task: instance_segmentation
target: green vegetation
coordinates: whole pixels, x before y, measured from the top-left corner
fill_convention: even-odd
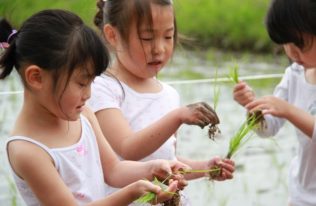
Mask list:
[[[254,134],[252,130],[257,125],[258,121],[261,116],[257,115],[251,115],[241,126],[236,133],[230,140],[229,145],[229,150],[226,156],[229,160],[247,141],[249,141],[250,139],[253,135]]]
[[[231,49],[257,51],[265,51],[272,48],[271,42],[265,32],[264,23],[264,17],[268,6],[269,0],[243,0],[242,2],[234,0],[223,0],[219,1],[215,0],[174,0],[179,30],[183,34],[188,37],[195,39],[191,44],[198,48],[205,48],[216,47],[226,49]],[[47,0],[43,1],[25,0],[0,0],[0,16],[5,16],[12,22],[14,26],[18,28],[23,21],[31,15],[39,10],[51,8],[59,8],[71,10],[81,16],[87,24],[93,26],[93,19],[96,12],[96,1],[86,0]]]
[[[96,12],[97,11],[96,4],[97,1],[85,0],[48,0],[42,1],[26,0],[20,1],[22,0],[0,0],[0,16],[9,19],[12,24],[17,28],[19,27],[24,20],[36,12],[45,9],[54,9],[52,8],[66,9],[74,12],[78,14],[88,25],[93,25],[93,19]]]
[[[258,51],[265,50],[271,48],[271,42],[265,30],[264,21],[265,14],[268,8],[269,0],[243,0],[242,2],[234,0],[223,0],[219,1],[215,0],[180,0],[175,1],[177,18],[179,25],[179,30],[186,35],[197,40],[193,43],[203,47],[216,46],[223,48],[243,50],[248,49]]]
[[[239,68],[238,64],[235,63],[234,66],[233,66],[229,68],[229,72],[228,76],[233,82],[237,84],[238,82],[239,84],[239,76],[238,72]]]

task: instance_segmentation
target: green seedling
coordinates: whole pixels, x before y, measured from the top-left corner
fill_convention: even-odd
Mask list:
[[[233,66],[229,69],[229,73],[228,78],[232,80],[233,82],[237,84],[239,81],[239,76],[238,71],[239,73],[239,68],[238,64],[235,63],[234,66]]]
[[[226,156],[226,158],[230,159],[246,142],[250,140],[250,139],[254,134],[253,130],[258,123],[258,120],[263,116],[261,115],[249,115],[246,120],[241,126],[235,135],[230,139],[229,146],[229,150]]]
[[[218,71],[216,68],[215,73],[214,81],[213,94],[213,108],[216,113],[216,111],[218,105],[220,94],[220,89],[218,85]],[[214,140],[217,133],[221,133],[221,132],[217,125],[213,123],[209,126],[208,133],[208,135],[210,139]]]
[[[136,203],[149,203],[153,201],[157,198],[156,194],[152,192],[148,192],[136,200]],[[166,189],[169,187],[165,184],[164,184],[167,180],[171,178],[172,174],[168,176],[165,180],[161,182],[155,177],[154,176],[153,184],[157,185],[165,192],[171,195],[175,195],[177,193],[174,193],[166,191]]]
[[[178,171],[178,174],[182,174],[182,175],[194,173],[208,173],[210,177],[211,177],[218,174],[221,170],[220,168],[211,168],[213,169],[203,170],[184,170]],[[170,174],[170,175],[166,177],[163,181],[159,181],[156,177],[154,177],[153,184],[160,186],[163,191],[171,195],[175,196],[179,196],[179,194],[178,193],[170,192],[166,191],[168,187],[165,183],[172,178],[175,174]],[[143,203],[141,204],[153,202],[157,197],[155,193],[151,192],[148,192],[142,196],[135,201],[137,203]]]
[[[216,112],[216,110],[218,105],[220,94],[220,89],[218,85],[218,71],[216,68],[215,70],[214,84],[213,91],[213,107]]]

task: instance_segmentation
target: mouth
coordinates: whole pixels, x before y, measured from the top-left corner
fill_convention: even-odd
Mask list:
[[[76,107],[76,109],[77,109],[81,110],[84,106],[84,104],[81,105]]]
[[[162,61],[152,61],[148,63],[148,65],[153,66],[158,66],[162,64]]]

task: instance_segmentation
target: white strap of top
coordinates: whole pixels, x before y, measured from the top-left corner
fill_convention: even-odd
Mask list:
[[[9,143],[10,142],[18,140],[26,141],[34,144],[38,146],[44,150],[44,151],[48,153],[53,160],[54,164],[57,170],[59,167],[59,165],[56,157],[53,152],[51,152],[49,148],[45,145],[37,141],[27,137],[21,136],[12,136],[11,138],[10,136],[6,142],[6,151]]]

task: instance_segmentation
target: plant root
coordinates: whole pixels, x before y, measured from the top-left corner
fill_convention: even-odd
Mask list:
[[[211,124],[209,127],[208,134],[209,138],[214,141],[215,141],[215,137],[216,135],[221,133],[220,129],[218,128],[217,124]]]

